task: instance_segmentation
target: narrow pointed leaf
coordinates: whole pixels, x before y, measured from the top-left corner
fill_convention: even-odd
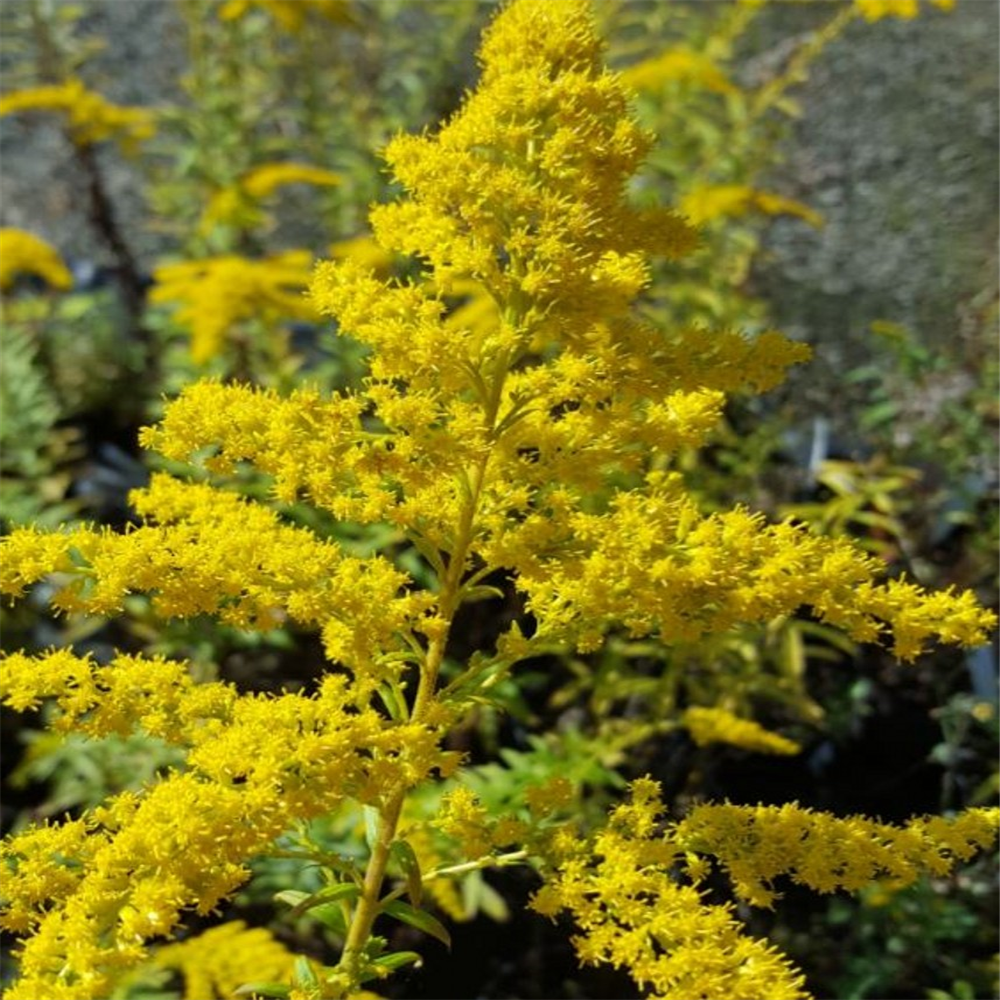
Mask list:
[[[309,898],[311,894],[297,890],[284,890],[275,894],[274,899],[277,901],[293,907],[298,905],[304,900]]]
[[[311,964],[307,958],[303,956],[299,956],[295,959],[294,966],[294,980],[297,986],[306,990],[316,990],[319,985],[319,980]]]
[[[308,912],[311,917],[341,936],[347,935],[347,921],[343,907],[338,904],[325,903],[311,908]]]
[[[412,964],[419,967],[422,963],[422,957],[416,952],[405,951],[403,952],[394,952],[380,957],[369,963],[373,966],[392,972],[406,965]]]
[[[276,998],[287,998],[291,991],[291,987],[277,982],[252,982],[242,985],[234,991],[236,996],[248,996],[255,995],[263,997]]]
[[[422,896],[422,876],[419,862],[410,844],[404,840],[397,840],[391,845],[390,854],[399,866],[406,880],[407,886],[407,894],[411,904],[415,907],[419,907]]]
[[[419,910],[400,900],[392,900],[383,904],[380,909],[399,920],[417,928],[442,942],[446,947],[451,948],[451,940],[448,931],[438,920],[425,911]]]
[[[355,900],[361,895],[361,887],[356,885],[352,882],[342,882],[337,885],[329,885],[307,896],[295,904],[290,916],[297,917],[310,910],[325,903],[335,903],[345,899]]]

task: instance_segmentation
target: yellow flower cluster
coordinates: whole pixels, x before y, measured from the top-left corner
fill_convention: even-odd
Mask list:
[[[553,7],[516,4],[486,32],[481,51],[483,78],[462,109],[434,136],[398,136],[384,154],[397,180],[411,193],[408,200],[374,209],[371,219],[377,239],[386,247],[425,258],[439,283],[467,275],[483,283],[499,302],[518,304],[521,315],[530,312],[534,323],[542,323],[546,305],[559,300],[562,312],[582,316],[613,316],[647,282],[644,253],[680,253],[693,244],[692,232],[667,210],[636,211],[623,204],[622,187],[653,141],[628,114],[628,96],[616,78],[601,67],[600,52],[585,5],[573,1]],[[546,331],[550,338],[572,334],[560,316],[551,316]],[[334,312],[339,309],[338,280],[318,294]]]
[[[816,226],[822,225],[822,216],[808,206],[796,200],[772,193],[758,190],[745,185],[700,185],[689,190],[680,201],[679,209],[693,224],[699,225],[721,217],[741,217],[753,209],[769,215],[787,214],[795,215]]]
[[[150,294],[150,302],[176,304],[176,320],[190,330],[192,356],[196,362],[204,362],[221,352],[227,335],[237,323],[256,319],[270,325],[286,319],[314,320],[317,314],[301,293],[308,283],[311,257],[308,251],[289,251],[260,261],[236,256],[223,256],[160,266],[154,273],[155,284]]]
[[[397,674],[403,665],[388,655],[399,651],[401,634],[414,643],[413,631],[429,631],[436,627],[427,613],[434,603],[431,595],[410,590],[408,577],[381,557],[354,559],[310,531],[285,524],[273,510],[209,486],[184,483],[159,473],[147,488],[131,493],[131,503],[149,522],[123,535],[81,527],[59,534],[43,534],[31,528],[15,530],[4,542],[6,557],[0,573],[0,592],[15,596],[49,573],[60,573],[52,604],[62,610],[108,615],[120,612],[129,592],[151,592],[154,609],[165,618],[211,613],[233,626],[266,630],[280,624],[289,616],[302,624],[321,628],[329,659],[351,667],[363,687]]]
[[[785,755],[797,754],[802,749],[797,743],[768,730],[752,720],[739,718],[723,708],[692,707],[687,709],[682,716],[682,722],[698,745],[703,746],[716,742],[720,742],[762,753]]]
[[[958,861],[966,861],[997,839],[1000,808],[972,808],[951,819],[936,817],[914,819],[903,826],[888,825],[857,816],[839,818],[791,804],[779,806],[743,806],[706,804],[696,807],[675,829],[670,838],[681,849],[716,856],[730,877],[736,892],[753,905],[771,907],[778,894],[772,889],[772,881],[782,874],[819,892],[855,891],[881,878],[889,878],[897,888],[911,884],[921,873],[947,874]]]
[[[111,104],[98,94],[88,90],[79,78],[71,78],[60,84],[37,87],[13,92],[0,99],[0,115],[36,110],[55,111],[65,115],[73,141],[81,145],[89,145],[108,140],[114,140],[121,143],[126,152],[133,152],[142,141],[150,138],[155,130],[152,113],[144,109]]]
[[[582,933],[573,939],[579,959],[586,964],[607,964],[627,970],[637,984],[657,1000],[688,1000],[692,997],[730,997],[736,1000],[758,1000],[763,997],[791,1000],[805,999],[804,978],[773,947],[746,936],[731,906],[706,904],[697,888],[680,884],[670,870],[678,851],[658,834],[661,810],[657,783],[642,779],[632,784],[632,802],[615,808],[606,827],[590,844],[583,842],[563,853],[555,871],[531,902],[534,910],[551,918],[567,910]]]
[[[625,85],[638,91],[659,89],[664,83],[674,82],[698,85],[714,92],[723,94],[736,92],[736,88],[723,71],[708,54],[681,46],[668,49],[656,57],[638,63],[622,71],[621,78]]]
[[[309,470],[278,478],[279,494],[300,490],[339,516],[382,516],[445,552],[470,494],[476,503],[469,553],[484,567],[513,569],[543,638],[594,649],[607,627],[623,623],[631,634],[691,638],[810,605],[819,616],[870,642],[897,622],[896,653],[911,658],[937,629],[923,629],[936,614],[954,641],[978,643],[994,619],[968,596],[924,595],[907,585],[876,586],[877,564],[848,545],[816,538],[789,524],[772,526],[741,510],[709,518],[699,516],[677,477],[648,472],[678,449],[702,442],[716,424],[726,390],[770,388],[809,351],[772,333],[754,341],[696,331],[666,337],[628,315],[629,304],[645,282],[645,253],[683,251],[691,236],[674,215],[637,213],[622,201],[623,184],[648,147],[648,138],[627,115],[627,96],[618,79],[604,70],[585,4],[513,4],[485,35],[482,85],[438,134],[395,139],[385,155],[409,197],[372,213],[376,239],[388,249],[420,256],[432,271],[433,281],[385,282],[352,261],[320,265],[312,288],[317,307],[338,317],[341,329],[374,348],[365,409],[382,424],[370,445],[385,470],[381,483],[359,480],[352,468],[366,449],[358,448],[319,489]],[[201,439],[232,460],[248,459],[273,471],[278,440],[289,446],[285,403],[256,398],[256,413],[272,412],[250,435],[211,418],[216,432]],[[495,322],[464,329],[448,322],[443,297],[451,285],[472,280],[496,302]],[[169,413],[156,445],[181,458],[180,442],[207,403],[196,388],[174,421]],[[603,510],[586,497],[644,472],[646,486],[614,494]],[[214,390],[216,410],[231,410],[222,390]]]
[[[208,382],[187,389],[143,442],[178,460],[214,451],[208,467],[224,472],[247,460],[272,477],[277,498],[307,500],[343,519],[397,524],[453,589],[466,572],[513,571],[542,640],[595,648],[608,628],[684,641],[806,607],[864,642],[892,633],[895,654],[912,659],[931,637],[968,645],[981,642],[994,620],[969,594],[927,594],[907,581],[876,582],[881,565],[842,540],[823,539],[789,523],[771,525],[742,509],[705,517],[697,510],[678,475],[660,471],[678,448],[696,445],[712,431],[728,390],[767,390],[809,351],[772,332],[749,342],[735,334],[686,331],[667,336],[630,316],[628,303],[645,282],[645,252],[681,250],[691,240],[686,226],[670,213],[635,212],[623,199],[623,188],[650,141],[627,114],[627,94],[605,69],[584,2],[516,3],[499,17],[483,42],[483,85],[437,135],[398,139],[387,154],[410,197],[374,211],[375,234],[385,248],[418,254],[433,268],[433,280],[385,281],[352,260],[320,265],[313,286],[314,303],[372,348],[371,375],[360,391],[324,399],[306,390],[289,396]],[[364,676],[382,676],[377,662],[411,648],[414,631],[441,637],[460,593],[432,617],[433,596],[399,592],[406,580],[382,562],[345,560],[306,533],[280,525],[267,510],[205,487],[187,487],[159,478],[138,500],[141,511],[160,523],[119,536],[82,531],[54,538],[20,531],[8,541],[4,591],[16,594],[51,570],[71,573],[58,605],[100,613],[116,611],[128,590],[150,590],[164,615],[214,612],[233,624],[269,627],[286,615],[324,628],[328,654]],[[227,259],[163,268],[154,299],[180,298],[203,355],[213,350],[227,325],[263,307],[294,315],[304,304],[290,292],[303,282],[304,259],[284,264]],[[496,304],[495,322],[467,330],[449,322],[443,289],[457,282],[476,282]],[[529,652],[515,631],[501,645],[512,660]]]
[[[219,11],[219,17],[223,20],[235,20],[243,17],[253,6],[265,11],[285,30],[296,33],[304,28],[308,13],[314,12],[334,24],[351,25],[355,20],[348,0],[225,0]]]
[[[11,288],[16,277],[21,274],[29,274],[41,277],[52,287],[65,290],[71,288],[73,283],[72,276],[56,249],[41,239],[27,232],[12,228],[0,228],[0,290],[7,290]]]
[[[5,881],[6,906],[0,925],[16,933],[32,932],[20,953],[21,977],[8,993],[12,1000],[35,1000],[39,996],[102,1000],[118,973],[144,959],[147,940],[171,933],[189,907],[207,914],[250,875],[244,863],[261,852],[296,821],[327,813],[348,797],[375,805],[398,788],[417,785],[433,767],[449,772],[455,761],[437,749],[437,733],[419,724],[390,724],[371,708],[344,676],[327,675],[314,694],[240,695],[227,683],[194,684],[183,663],[121,655],[105,667],[59,650],[36,658],[16,653],[2,660],[5,703],[17,710],[36,706],[42,698],[55,698],[60,729],[77,729],[95,738],[140,727],[149,734],[188,748],[187,771],[170,774],[141,794],[123,793],[79,820],[29,829],[6,842],[0,854],[13,867]]]
[[[329,246],[329,255],[335,260],[342,260],[351,259],[365,266],[368,270],[373,271],[381,275],[388,273],[391,267],[393,255],[375,242],[370,234],[363,234],[352,238],[338,241]]]
[[[443,797],[441,810],[435,819],[435,826],[442,832],[458,841],[465,856],[471,861],[489,854],[493,847],[493,841],[490,835],[490,816],[472,791],[464,786],[458,786]]]
[[[648,281],[648,254],[680,254],[695,241],[691,228],[673,212],[630,207],[626,185],[652,141],[631,118],[627,90],[601,63],[601,47],[584,0],[517,0],[503,9],[484,39],[482,85],[439,133],[394,139],[386,155],[406,195],[371,215],[381,249],[417,256],[424,269],[409,281],[388,280],[351,258],[317,268],[309,307],[296,294],[305,282],[305,255],[255,262],[229,257],[161,269],[154,299],[179,302],[201,358],[216,351],[229,326],[246,319],[334,314],[342,331],[370,346],[370,376],[355,390],[326,397],[305,389],[289,395],[203,381],[185,390],[142,444],[224,475],[247,461],[272,479],[274,499],[307,502],[347,521],[392,524],[426,561],[432,584],[425,592],[383,557],[356,558],[262,504],[220,488],[159,475],[130,498],[143,523],[121,534],[81,526],[57,534],[21,529],[4,539],[0,592],[16,597],[49,575],[57,609],[116,614],[128,593],[145,592],[163,617],[208,614],[239,628],[269,629],[288,619],[321,631],[328,659],[349,669],[324,675],[315,694],[238,695],[226,684],[192,684],[181,664],[121,657],[104,668],[66,653],[8,658],[2,679],[8,705],[22,710],[54,697],[57,726],[100,736],[133,726],[187,749],[187,769],[61,826],[30,829],[10,840],[7,928],[28,933],[11,999],[108,996],[118,971],[144,959],[147,940],[171,933],[188,909],[206,913],[246,878],[246,863],[295,822],[335,810],[346,798],[374,807],[380,820],[335,980],[348,992],[372,972],[365,953],[410,787],[457,764],[437,743],[473,699],[482,657],[442,689],[439,677],[453,620],[462,602],[491,595],[482,580],[503,571],[522,592],[536,629],[529,640],[514,626],[487,661],[504,667],[553,643],[594,650],[609,629],[684,641],[806,608],[861,641],[891,638],[896,655],[912,659],[929,640],[979,644],[995,620],[968,594],[929,594],[905,581],[879,582],[880,564],[842,540],[818,537],[791,523],[770,525],[744,509],[704,516],[671,465],[676,452],[707,439],[731,390],[768,390],[809,351],[773,332],[749,341],[731,332],[657,331],[639,318],[632,303]],[[841,855],[783,854],[784,868],[735,850],[722,814],[694,813],[673,839],[657,835],[656,787],[647,781],[592,845],[562,835],[553,879],[535,903],[545,913],[569,908],[584,930],[581,957],[627,967],[658,996],[804,997],[801,978],[771,948],[743,936],[731,908],[708,905],[670,872],[680,863],[697,880],[713,848],[741,885],[764,899],[762,883],[786,870],[812,884],[849,884]],[[439,822],[473,855],[528,834],[515,816],[494,823],[468,793],[450,796]],[[900,855],[915,867],[964,851],[958,837],[981,843],[979,819],[907,829]],[[532,820],[543,827],[571,791],[557,783],[532,795]],[[477,300],[474,323],[451,311],[455,292]],[[892,871],[876,852],[866,856],[869,872]],[[756,814],[741,814],[743,829],[753,831]]]
[[[868,22],[873,23],[888,17],[894,17],[906,20],[911,20],[919,16],[920,6],[919,0],[854,0],[854,8],[861,17]],[[955,0],[929,0],[931,5],[941,10],[949,11],[955,7]]]
[[[206,233],[219,224],[250,228],[261,223],[265,218],[258,204],[280,187],[293,184],[308,184],[316,186],[334,186],[340,183],[340,174],[310,165],[291,162],[264,163],[250,171],[235,184],[221,189],[212,196],[199,222],[199,232]]]
[[[262,199],[268,196],[279,187],[291,184],[308,184],[318,186],[334,186],[340,183],[340,175],[328,170],[310,165],[290,162],[264,164],[253,169],[241,180],[240,186],[255,199]]]
[[[691,997],[806,998],[802,978],[774,948],[744,936],[732,907],[706,904],[698,887],[682,884],[677,877],[678,867],[697,883],[710,871],[705,855],[717,857],[731,878],[738,895],[754,905],[770,907],[776,896],[769,883],[781,874],[819,891],[856,890],[888,874],[896,885],[910,884],[922,872],[942,874],[996,840],[1000,809],[971,809],[953,818],[915,819],[900,828],[859,817],[842,819],[790,805],[780,807],[717,805],[697,806],[686,819],[664,830],[659,784],[646,778],[631,785],[631,801],[612,810],[607,827],[585,844],[563,836],[554,841],[553,870],[531,905],[549,917],[567,909],[583,933],[574,940],[581,961],[624,968],[653,997],[686,1000]]]
[[[618,494],[605,514],[575,513],[570,521],[573,531],[563,536],[564,549],[552,558],[540,559],[537,550],[527,559],[511,553],[529,608],[539,621],[539,634],[555,638],[574,636],[579,648],[596,648],[605,627],[619,622],[634,636],[652,634],[695,640],[706,633],[728,631],[740,623],[768,620],[806,605],[821,619],[842,628],[858,641],[876,641],[891,628],[894,654],[903,660],[915,658],[930,637],[971,646],[982,641],[996,618],[979,606],[971,593],[928,593],[904,581],[875,582],[880,564],[845,540],[821,538],[790,522],[767,526],[761,516],[739,509],[702,518],[675,478],[650,478],[648,490]]]
[[[157,967],[181,970],[185,983],[184,1000],[228,1000],[242,984],[252,981],[286,982],[291,976],[295,957],[264,928],[249,928],[241,921],[232,921],[210,929],[197,936],[159,949],[156,953],[154,962]]]

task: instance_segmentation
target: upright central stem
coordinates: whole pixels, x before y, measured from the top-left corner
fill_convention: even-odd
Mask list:
[[[463,507],[456,534],[455,543],[438,595],[438,613],[445,622],[444,633],[430,642],[421,668],[419,684],[410,718],[411,723],[422,723],[432,704],[451,626],[460,601],[460,592],[467,557],[472,541],[476,513],[490,457],[489,449],[484,451],[469,475],[467,500]],[[408,789],[404,785],[390,795],[380,813],[377,835],[367,867],[361,895],[350,926],[338,968],[345,972],[351,989],[355,989],[359,984],[365,947],[377,915],[382,886],[401,813]],[[487,422],[492,431],[498,407],[492,401],[500,399],[497,389],[487,407]]]

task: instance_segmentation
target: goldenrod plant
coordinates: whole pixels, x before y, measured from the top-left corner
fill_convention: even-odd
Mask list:
[[[580,962],[624,968],[650,997],[807,998],[805,979],[773,946],[748,934],[736,907],[708,894],[724,875],[740,905],[771,908],[785,879],[819,892],[854,891],[885,877],[900,886],[967,860],[995,839],[998,810],[981,808],[894,825],[800,808],[704,803],[673,817],[656,780],[640,777],[603,823],[585,825],[570,778],[550,776],[503,813],[490,813],[464,778],[463,754],[446,742],[469,714],[519,677],[518,664],[544,653],[597,651],[613,636],[686,644],[802,609],[859,642],[886,643],[900,660],[914,661],[933,640],[970,647],[985,642],[996,620],[969,592],[929,592],[904,579],[884,579],[881,563],[844,539],[821,537],[789,521],[771,524],[745,507],[702,513],[673,463],[679,449],[708,439],[728,392],[769,390],[810,351],[780,335],[660,329],[640,319],[633,305],[650,280],[650,255],[683,256],[698,234],[670,209],[631,206],[626,189],[654,140],[634,119],[623,82],[605,68],[590,9],[583,0],[513,0],[484,34],[480,85],[439,131],[394,138],[384,156],[404,194],[370,213],[375,238],[384,249],[416,259],[409,279],[384,279],[355,260],[319,264],[311,283],[311,304],[369,349],[367,378],[338,394],[201,381],[185,389],[141,440],[191,473],[159,473],[131,498],[140,523],[122,533],[91,527],[16,530],[3,543],[2,591],[15,599],[43,580],[56,610],[112,618],[139,592],[164,619],[205,617],[262,634],[291,622],[320,634],[327,666],[309,690],[242,694],[229,681],[197,681],[183,661],[121,651],[106,662],[63,648],[3,660],[3,703],[21,713],[52,702],[51,728],[98,738],[140,731],[184,752],[184,764],[61,823],[29,826],[5,841],[4,927],[23,938],[10,1000],[120,996],[145,968],[182,967],[189,990],[209,988],[298,1000],[353,997],[421,957],[389,947],[393,919],[447,943],[449,931],[422,903],[431,886],[494,866],[533,865],[543,882],[531,905],[547,917],[569,912]],[[323,877],[308,891],[293,878],[275,895],[293,921],[311,917],[339,940],[339,952],[290,957],[270,939],[230,923],[161,948],[189,922],[209,917],[251,878],[250,862],[273,855]],[[679,719],[695,735],[789,754],[793,742],[729,711],[703,705]],[[288,514],[293,505],[309,506],[340,522],[390,526],[399,542],[383,554],[356,553]],[[518,593],[524,611],[459,662],[461,610]],[[314,825],[350,812],[364,816],[366,850],[359,855],[319,842]],[[491,309],[468,328],[448,322],[448,292],[470,281],[483,290]],[[270,479],[273,502],[243,497],[228,477],[250,466]],[[446,791],[425,823],[407,807],[435,785]],[[430,833],[451,842],[449,858],[420,838]]]

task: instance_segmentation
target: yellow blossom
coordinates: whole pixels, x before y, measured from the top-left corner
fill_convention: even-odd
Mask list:
[[[532,813],[538,817],[547,816],[568,806],[574,801],[575,791],[572,784],[568,779],[561,777],[556,777],[551,779],[543,785],[529,787],[525,796],[527,804]]]
[[[153,114],[145,109],[115,105],[85,87],[82,81],[74,77],[60,84],[36,87],[9,93],[0,99],[0,115],[36,110],[56,111],[64,114],[73,140],[80,145],[89,145],[111,139],[120,142],[128,153],[134,151],[140,142],[150,137],[154,133]]]
[[[746,936],[731,906],[707,904],[697,889],[679,884],[669,870],[677,851],[656,835],[662,808],[655,796],[655,782],[639,782],[634,787],[634,802],[615,808],[608,826],[592,843],[579,843],[573,856],[562,860],[531,903],[534,909],[551,917],[567,909],[581,931],[573,940],[582,964],[606,964],[625,969],[648,996],[668,1000],[687,1000],[692,996],[754,999],[767,996],[790,1000],[805,1000],[804,979],[773,947]]]
[[[778,754],[798,754],[801,747],[793,741],[771,732],[752,720],[738,718],[723,708],[691,707],[683,713],[682,722],[698,745],[702,746],[715,742],[720,742],[763,753]]]
[[[922,873],[946,874],[958,860],[967,860],[977,851],[987,848],[997,838],[1000,809],[970,809],[949,820],[941,817],[918,818],[898,827],[855,816],[840,818],[803,808],[793,803],[780,806],[743,806],[708,804],[696,807],[670,834],[672,841],[686,849],[715,856],[732,877],[735,891],[754,905],[770,907],[777,895],[771,883],[782,874],[819,892],[854,891],[889,875],[898,888],[911,883]]]
[[[370,234],[364,234],[348,239],[338,241],[330,245],[329,252],[331,257],[336,260],[352,259],[371,271],[383,276],[389,272],[393,255],[378,244]]]
[[[192,683],[183,664],[123,656],[104,667],[61,651],[35,658],[16,653],[3,662],[5,701],[14,708],[33,706],[42,698],[55,697],[60,717],[95,737],[137,726],[188,748],[187,772],[171,774],[139,794],[123,793],[77,821],[27,830],[5,843],[0,854],[13,865],[5,883],[7,909],[0,921],[9,930],[34,932],[21,949],[21,978],[12,990],[17,998],[51,996],[60,986],[72,986],[78,1000],[107,997],[110,976],[144,959],[147,940],[170,933],[187,908],[207,913],[249,877],[246,863],[297,821],[326,813],[351,794],[362,802],[376,802],[390,781],[411,787],[442,761],[435,734],[425,726],[389,724],[369,708],[343,677],[328,675],[314,695],[238,695],[230,685]]]
[[[659,89],[666,82],[692,83],[718,93],[734,93],[737,89],[713,60],[707,55],[682,46],[668,49],[659,55],[628,67],[621,72],[621,79],[625,85],[639,91]]]
[[[689,190],[680,201],[680,211],[696,226],[721,217],[741,217],[753,209],[769,215],[786,214],[795,215],[815,226],[822,226],[822,215],[798,201],[772,193],[758,190],[742,185],[700,185]]]
[[[920,11],[920,5],[919,0],[854,0],[853,6],[856,13],[869,23],[873,23],[888,17],[894,17],[904,20],[911,20],[917,17]],[[931,6],[946,12],[954,9],[956,0],[928,0]]]
[[[237,324],[254,318],[270,325],[288,319],[311,320],[316,318],[316,312],[301,294],[308,281],[311,256],[307,251],[290,251],[262,260],[255,260],[234,256],[225,256],[159,266],[154,273],[155,284],[150,294],[150,302],[175,304],[177,321],[190,330],[192,356],[196,362],[205,362],[221,351],[227,336]]]
[[[533,899],[533,908],[551,917],[567,909],[582,932],[574,940],[581,962],[625,968],[649,996],[681,1000],[694,996],[807,998],[802,978],[774,948],[745,936],[732,906],[707,903],[698,889],[679,883],[672,869],[682,858],[688,875],[697,882],[708,873],[703,855],[715,856],[731,876],[737,894],[755,905],[770,906],[775,897],[770,881],[782,874],[820,891],[855,890],[889,874],[897,885],[906,884],[922,872],[943,873],[996,840],[1000,809],[971,809],[953,818],[915,819],[901,828],[857,817],[839,818],[797,807],[706,805],[696,807],[685,820],[664,829],[658,783],[643,778],[632,785],[631,800],[613,809],[606,828],[555,856],[545,886]]]
[[[242,985],[250,981],[286,982],[291,979],[295,957],[264,928],[247,928],[243,921],[230,921],[181,942],[158,948],[154,957],[155,966],[180,970],[184,976],[186,1000],[208,1000],[215,997],[228,998]]]
[[[3,543],[9,557],[0,573],[0,591],[18,595],[25,586],[57,569],[65,574],[52,600],[60,609],[101,614],[118,613],[128,592],[152,592],[154,608],[165,617],[185,617],[210,612],[236,627],[274,628],[288,617],[322,628],[328,656],[355,669],[370,682],[379,675],[383,654],[398,649],[396,636],[419,628],[433,601],[432,595],[404,591],[408,578],[379,556],[360,559],[344,555],[337,545],[319,540],[311,531],[284,524],[272,510],[209,486],[185,484],[161,474],[154,476],[148,488],[132,492],[133,506],[151,521],[123,535],[83,527],[46,537],[49,565],[37,561],[41,551],[34,551],[30,570],[15,558],[19,551],[32,548],[36,533],[31,529],[18,529]]]
[[[56,249],[39,238],[27,232],[12,228],[1,228],[0,233],[0,290],[7,290],[11,288],[16,277],[21,274],[30,274],[44,278],[47,284],[55,288],[66,290],[72,287],[72,276]]]
[[[240,181],[240,186],[256,199],[264,199],[279,187],[291,184],[308,184],[316,186],[334,186],[340,183],[341,179],[339,175],[331,171],[310,165],[292,162],[263,164],[251,170]]]
[[[259,224],[265,217],[257,205],[272,194],[277,188],[292,184],[308,184],[316,186],[334,186],[340,183],[340,174],[310,165],[291,162],[264,163],[251,170],[234,184],[221,189],[212,196],[199,222],[199,232],[206,233],[218,224],[251,227]]]
[[[253,6],[265,11],[285,30],[296,33],[304,28],[308,13],[314,12],[334,24],[351,25],[355,20],[349,0],[225,0],[219,11],[220,18],[224,20],[234,20],[242,18]]]
[[[320,633],[330,666],[310,693],[239,694],[228,684],[192,684],[183,664],[120,655],[104,666],[65,651],[9,657],[2,673],[6,704],[23,711],[53,699],[53,726],[99,737],[135,726],[186,751],[185,768],[54,828],[32,828],[7,840],[7,928],[27,936],[11,998],[104,998],[190,910],[206,915],[248,878],[248,863],[294,825],[353,803],[373,807],[379,826],[338,973],[348,995],[372,969],[364,955],[409,790],[458,766],[440,740],[481,696],[482,656],[441,683],[451,629],[462,603],[490,597],[485,581],[503,576],[521,591],[530,628],[514,623],[486,662],[501,668],[553,645],[597,649],[609,630],[684,642],[806,608],[859,641],[886,640],[907,659],[935,639],[967,646],[982,642],[996,620],[967,593],[928,593],[907,581],[884,581],[882,565],[844,540],[819,537],[791,522],[772,524],[742,507],[706,516],[673,466],[677,451],[708,440],[729,391],[770,389],[809,351],[774,332],[747,339],[732,331],[659,331],[636,315],[634,301],[649,280],[649,254],[679,255],[694,244],[693,230],[673,211],[634,208],[627,184],[653,141],[632,119],[626,89],[604,66],[587,4],[579,0],[516,0],[500,12],[483,41],[481,85],[438,132],[393,139],[385,153],[403,194],[371,215],[381,250],[419,258],[408,280],[390,280],[355,257],[317,267],[310,290],[313,306],[370,349],[369,376],[351,391],[278,393],[207,381],[186,388],[141,443],[221,477],[248,462],[269,481],[273,500],[307,503],[344,521],[390,525],[394,543],[410,544],[424,564],[412,577],[378,554],[360,558],[310,528],[295,526],[264,499],[246,499],[212,480],[193,484],[162,473],[130,497],[141,522],[123,533],[80,526],[52,533],[18,529],[4,540],[0,590],[15,598],[45,578],[55,609],[99,615],[119,614],[129,593],[146,593],[161,617],[211,616],[235,627],[267,630],[290,620]],[[549,915],[568,909],[578,924],[580,959],[624,967],[654,996],[805,997],[801,978],[773,948],[745,936],[732,907],[709,904],[678,872],[700,880],[715,857],[744,897],[767,906],[781,874],[823,891],[921,870],[944,871],[988,842],[996,816],[985,810],[895,827],[801,811],[705,805],[669,828],[655,783],[646,779],[589,840],[565,824],[538,837],[549,879],[535,906]],[[154,298],[178,302],[202,357],[212,354],[234,322],[303,316],[304,255],[269,262],[225,258],[163,268]],[[499,821],[460,784],[433,821],[475,861],[523,833],[516,816]],[[563,804],[570,791],[558,781],[529,796],[536,815]],[[455,320],[451,294],[479,297],[481,314]]]
[[[471,790],[463,786],[458,786],[443,797],[441,808],[435,819],[436,827],[459,842],[466,857],[470,859],[477,859],[490,853],[493,845],[488,814]]]

